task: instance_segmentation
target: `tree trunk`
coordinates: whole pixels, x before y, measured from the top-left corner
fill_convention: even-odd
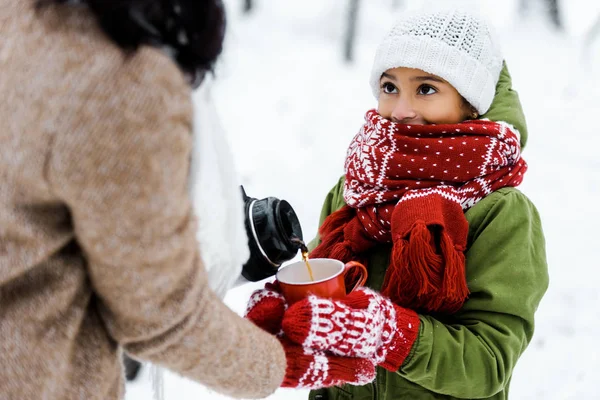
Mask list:
[[[253,1],[251,0],[244,0],[243,12],[246,13],[252,12],[251,11],[253,7]]]
[[[562,16],[561,18],[560,8],[558,2],[558,0],[546,0],[547,6],[546,4],[550,19],[552,23],[557,29],[561,30],[563,29]]]
[[[354,58],[354,49],[357,25],[358,14],[359,8],[359,0],[349,0],[348,16],[347,27],[344,50],[344,57],[346,62],[352,62]]]
[[[531,0],[520,0],[519,3],[519,12],[521,16],[525,16],[528,12],[530,7],[529,6],[529,1]]]
[[[600,13],[596,18],[595,22],[590,28],[587,32],[584,37],[583,46],[583,55],[585,60],[589,59],[591,54],[591,49],[594,41],[600,38]]]

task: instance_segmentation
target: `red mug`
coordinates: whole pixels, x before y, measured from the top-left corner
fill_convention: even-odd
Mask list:
[[[308,259],[313,273],[314,281],[311,281],[305,262],[301,261],[295,262],[284,266],[279,269],[276,275],[277,281],[279,282],[282,293],[289,305],[292,304],[312,294],[322,297],[329,298],[342,298],[357,288],[364,285],[367,279],[367,270],[365,266],[360,263],[355,261],[351,261],[345,264],[339,260],[324,258]],[[347,291],[345,284],[345,277],[347,273],[355,268],[359,268],[361,276],[359,280],[351,290]]]

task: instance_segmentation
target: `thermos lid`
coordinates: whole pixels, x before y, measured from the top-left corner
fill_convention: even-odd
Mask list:
[[[243,273],[246,278],[252,280],[259,280],[273,275],[282,263],[291,259],[298,253],[299,245],[293,239],[303,240],[303,236],[300,222],[291,205],[286,201],[271,196],[260,200],[247,196],[242,186],[242,191],[246,208],[246,227],[249,238],[249,244],[252,256],[244,267]]]

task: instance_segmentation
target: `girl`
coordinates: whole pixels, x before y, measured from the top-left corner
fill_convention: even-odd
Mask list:
[[[377,50],[370,82],[379,107],[366,113],[365,123],[348,148],[345,166],[346,173],[327,196],[322,211],[319,235],[312,244],[311,258],[328,257],[345,261],[358,260],[369,266],[368,285],[337,301],[311,296],[272,318],[281,324],[286,337],[297,343],[341,355],[368,358],[378,365],[376,380],[364,386],[345,385],[311,392],[310,400],[335,399],[442,399],[465,398],[506,399],[514,366],[532,338],[535,312],[548,284],[544,239],[538,213],[529,199],[517,189],[528,166],[519,154],[528,137],[518,97],[511,87],[511,79],[489,28],[481,18],[459,11],[410,15],[394,26]],[[248,309],[251,320],[261,304]]]

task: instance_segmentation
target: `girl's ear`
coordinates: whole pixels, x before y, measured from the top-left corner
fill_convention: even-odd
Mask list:
[[[470,118],[473,119],[473,120],[478,118],[479,116],[479,114],[476,109],[472,106],[470,106]]]
[[[462,98],[462,107],[464,115],[465,120],[469,119],[473,120],[478,118],[479,114],[475,108],[475,107],[470,104],[463,96]]]

